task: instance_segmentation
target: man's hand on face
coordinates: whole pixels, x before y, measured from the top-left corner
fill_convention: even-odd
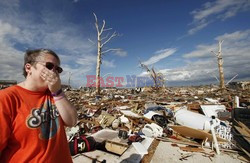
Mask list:
[[[40,76],[48,85],[49,90],[52,92],[57,92],[60,88],[61,90],[61,81],[58,73],[53,71],[46,68],[43,68],[40,74]]]

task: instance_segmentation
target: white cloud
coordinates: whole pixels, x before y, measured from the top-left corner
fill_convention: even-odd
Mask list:
[[[0,64],[0,75],[2,79],[12,80],[16,80],[16,78],[19,82],[22,78],[23,80],[22,73],[22,65],[23,63],[19,61],[24,59],[23,58],[22,55],[21,57],[22,52],[13,48],[13,43],[9,40],[7,36],[17,34],[19,31],[19,29],[15,27],[8,23],[6,23],[0,20],[0,27],[1,25],[0,32],[0,57],[1,55]]]
[[[238,31],[231,33],[227,33],[223,35],[219,36],[215,38],[216,42],[214,44],[206,45],[200,44],[202,45],[197,45],[196,50],[193,51],[189,53],[183,55],[184,58],[195,58],[193,57],[199,58],[214,57],[214,55],[210,52],[212,51],[217,52],[218,50],[218,41],[220,40],[224,40],[222,46],[222,50],[223,56],[227,57],[228,56],[234,56],[240,53],[240,55],[248,55],[247,51],[249,50],[250,40],[250,30],[246,30],[244,31]]]
[[[150,73],[145,71],[140,74],[136,76],[140,77],[150,77]]]
[[[189,36],[190,35],[195,33],[200,30],[204,28],[209,24],[215,20],[212,19],[225,20],[236,15],[239,12],[245,11],[250,9],[250,1],[248,0],[217,0],[213,2],[208,2],[204,4],[203,5],[202,7],[191,12],[191,14],[193,17],[193,22],[192,24],[194,27],[188,31]]]
[[[20,30],[17,28],[12,26],[11,24],[3,22],[4,21],[0,20],[0,27],[1,25],[0,32],[0,37],[2,38],[6,36],[4,35],[12,34],[10,35],[16,34],[18,34],[16,33]]]
[[[104,67],[109,68],[114,68],[117,66],[114,64],[115,60],[107,61],[108,60],[103,60],[102,63]]]
[[[201,23],[197,23],[197,25],[193,28],[188,31],[188,34],[191,35],[195,34],[196,32],[204,28],[209,25],[209,22],[199,22]]]
[[[127,52],[121,49],[117,50],[112,53],[117,56],[123,57],[127,56]]]
[[[87,55],[83,56],[83,57],[76,60],[75,62],[80,65],[86,66],[90,65],[88,66],[95,64],[96,62],[96,58],[97,60],[96,56],[92,55]],[[68,56],[64,56],[70,59],[72,57]]]
[[[95,74],[96,56],[96,47],[91,44],[87,39],[91,32],[84,30],[85,27],[78,24],[72,24],[65,15],[65,13],[51,10],[52,6],[49,6],[49,8],[40,6],[41,10],[29,9],[24,12],[22,8],[19,8],[19,0],[5,0],[0,2],[0,52],[1,60],[0,73],[1,77],[6,76],[6,72],[8,72],[8,79],[16,79],[19,81],[23,80],[22,74],[23,54],[26,49],[43,48],[48,48],[53,50],[59,55],[64,71],[61,75],[62,83],[68,83],[68,76],[69,72],[72,73],[71,83],[75,83],[75,85],[82,85],[83,81],[83,74]],[[104,67],[113,68],[115,67],[115,60],[110,61],[104,61]],[[113,55],[126,56],[126,52],[122,50]],[[46,5],[42,3],[41,5]],[[19,47],[21,47],[21,52]]]
[[[238,31],[231,33],[227,33],[221,36],[216,37],[215,40],[227,40],[231,42],[232,43],[236,41],[241,41],[241,42],[243,41],[247,43],[248,43],[250,32],[250,30],[247,30],[243,31]]]
[[[211,57],[213,56],[211,52],[211,51],[215,50],[216,44],[208,45],[204,45],[200,44],[202,45],[197,45],[196,50],[193,51],[189,53],[183,55],[184,58],[188,58],[199,57],[199,58],[204,57]]]
[[[68,78],[68,72],[73,72],[72,79],[74,79],[75,83],[79,84],[83,82],[82,74],[90,73],[93,69],[96,63],[95,56],[95,52],[96,48],[91,45],[84,37],[85,34],[83,30],[81,34],[79,34],[78,27],[64,21],[64,25],[62,26],[60,21],[53,17],[49,13],[50,17],[43,17],[44,20],[49,19],[52,23],[43,23],[47,21],[42,21],[38,24],[32,21],[32,19],[23,19],[23,15],[20,15],[18,10],[15,10],[15,13],[11,13],[6,12],[0,15],[0,54],[1,58],[0,63],[0,76],[5,79],[10,79],[20,81],[24,79],[22,76],[22,72],[24,49],[31,48],[31,49],[38,48],[49,48],[53,50],[58,53],[61,59],[62,64],[64,71],[61,76],[62,82],[67,84]],[[17,46],[20,46],[24,48],[22,51],[18,50]],[[28,13],[26,16],[30,17]],[[113,61],[111,65],[114,65]]]
[[[156,51],[154,56],[153,56],[146,61],[142,62],[142,63],[146,65],[150,65],[154,64],[167,57],[175,53],[176,51],[176,49],[161,49],[163,50]]]
[[[219,79],[218,70],[217,59],[214,54],[211,53],[211,51],[218,52],[218,40],[224,40],[222,47],[222,52],[224,73],[226,81],[227,81],[237,74],[238,74],[237,79],[241,80],[250,79],[250,72],[248,71],[250,68],[250,63],[249,65],[250,57],[249,53],[250,51],[250,29],[243,31],[238,31],[231,33],[227,33],[223,35],[215,37],[215,44],[206,45],[202,44],[197,46],[195,50],[189,53],[183,55],[183,60],[187,63],[183,66],[172,69],[163,69],[159,71],[164,74],[168,82],[182,82],[182,84],[192,83],[197,83],[201,81],[203,82],[216,82],[214,75]]]

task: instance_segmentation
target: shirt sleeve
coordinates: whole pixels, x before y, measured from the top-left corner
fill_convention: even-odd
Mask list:
[[[7,144],[8,139],[11,133],[11,115],[10,108],[12,107],[11,102],[11,100],[6,96],[7,95],[1,92],[3,91],[0,91],[0,154],[6,146]]]

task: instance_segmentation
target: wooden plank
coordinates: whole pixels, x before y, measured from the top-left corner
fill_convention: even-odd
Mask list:
[[[247,133],[248,131],[249,136],[250,134],[250,130],[246,125],[239,121],[237,121],[235,120],[241,128],[243,128]]]
[[[205,150],[201,148],[190,147],[188,146],[186,147],[179,147],[181,150],[189,152],[205,152]]]
[[[234,127],[242,136],[250,145],[250,134],[249,136],[248,132],[241,128],[237,126],[234,126]]]
[[[127,144],[119,143],[121,142],[116,142],[108,140],[107,139],[105,146],[105,147],[107,150],[108,151],[116,154],[121,155],[126,151],[129,146]]]
[[[240,146],[237,146],[247,155],[250,159],[250,153]]]
[[[202,148],[211,149],[211,147],[203,146],[203,148],[201,144],[190,142],[183,141],[170,138],[155,138],[158,140],[165,142],[170,142],[178,144],[187,145],[198,147],[202,147]],[[238,153],[236,154],[241,153],[242,153],[241,151],[226,149],[221,148],[220,150],[224,152],[233,153]]]
[[[196,143],[192,142],[182,141],[183,140],[178,140],[170,138],[155,138],[158,140],[165,142],[170,142],[178,144],[189,145],[199,147],[201,147],[201,144]]]
[[[154,139],[148,150],[148,154],[143,156],[142,161],[141,159],[141,163],[146,163],[150,162],[155,152],[157,147],[160,142],[159,140]]]

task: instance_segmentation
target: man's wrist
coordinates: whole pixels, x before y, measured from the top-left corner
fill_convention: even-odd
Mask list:
[[[64,92],[63,92],[57,96],[53,96],[53,98],[55,102],[60,100],[64,98],[65,96]]]
[[[58,91],[54,92],[51,93],[53,97],[59,96],[62,92],[63,93],[62,89],[60,88]]]

